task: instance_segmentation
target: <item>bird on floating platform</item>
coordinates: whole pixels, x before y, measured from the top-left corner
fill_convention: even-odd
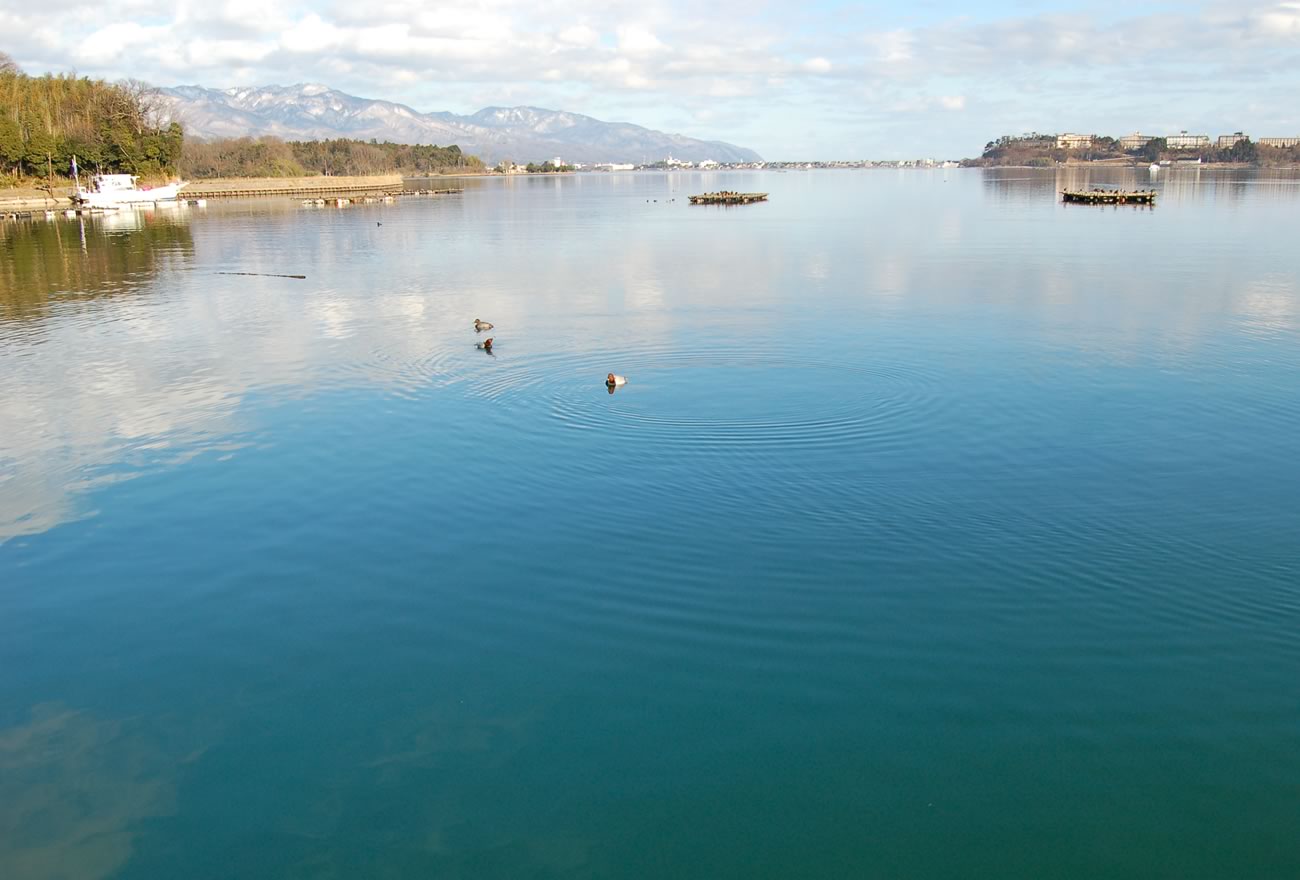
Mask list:
[[[607,376],[605,385],[610,388],[622,386],[627,383],[627,378],[624,376],[613,374],[611,371]]]
[[[474,327],[476,331],[481,331],[493,329],[494,325],[489,322],[482,321],[477,318],[474,321]]]

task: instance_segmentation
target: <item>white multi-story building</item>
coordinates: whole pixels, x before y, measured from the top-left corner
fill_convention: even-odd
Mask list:
[[[1208,135],[1192,135],[1184,131],[1177,135],[1171,135],[1166,138],[1166,147],[1171,150],[1187,150],[1208,148],[1211,142]]]
[[[1155,138],[1154,137],[1135,132],[1119,138],[1118,142],[1121,149],[1127,151],[1140,149]]]
[[[1094,139],[1094,135],[1090,135],[1067,133],[1056,136],[1056,147],[1059,149],[1085,149],[1091,147]]]
[[[1230,148],[1238,143],[1249,140],[1249,136],[1239,131],[1229,135],[1220,135],[1217,139],[1216,146],[1221,149]]]
[[[1257,142],[1260,146],[1276,147],[1280,148],[1300,146],[1300,137],[1278,137],[1274,138],[1260,138]]]

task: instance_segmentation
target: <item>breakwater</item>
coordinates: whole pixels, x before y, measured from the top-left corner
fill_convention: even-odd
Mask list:
[[[195,181],[188,184],[181,191],[181,198],[225,198],[283,196],[315,197],[345,195],[395,195],[404,192],[403,177],[398,174],[361,176],[324,176],[281,178],[225,178]]]

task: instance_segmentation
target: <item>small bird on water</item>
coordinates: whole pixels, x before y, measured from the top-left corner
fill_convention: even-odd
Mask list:
[[[494,339],[490,337],[475,346],[480,350],[491,352]]]
[[[476,331],[481,331],[493,329],[494,327],[493,323],[486,322],[476,318],[474,321],[474,327]]]
[[[617,375],[612,373],[607,374],[606,385],[611,388],[621,386],[626,384],[627,378],[624,376]]]

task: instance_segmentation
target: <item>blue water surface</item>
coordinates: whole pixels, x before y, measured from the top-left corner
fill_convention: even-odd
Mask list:
[[[577,175],[466,181],[464,194],[322,209],[281,199],[0,226],[0,877],[31,878],[1279,878],[1300,875],[1300,269],[1294,246],[1300,179],[1288,172],[1175,170],[1159,176],[1155,209],[1061,205],[1060,187],[1147,183],[1147,171],[941,170]],[[717,188],[770,192],[770,202],[738,208],[689,207],[686,195]],[[611,395],[603,379],[612,370],[630,381]],[[305,280],[220,272],[306,274]]]

